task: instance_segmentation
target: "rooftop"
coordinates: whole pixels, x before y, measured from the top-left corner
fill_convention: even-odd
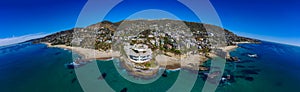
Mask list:
[[[147,45],[143,44],[133,44],[135,45],[130,45],[124,46],[124,49],[127,55],[130,60],[136,63],[143,63],[151,60],[152,56],[152,50],[150,48],[149,49]]]

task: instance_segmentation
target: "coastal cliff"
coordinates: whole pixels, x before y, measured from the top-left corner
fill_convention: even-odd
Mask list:
[[[145,68],[140,70],[152,69],[150,66],[158,66],[156,65],[150,65],[153,64],[157,64],[162,67],[170,69],[174,69],[182,67],[191,69],[196,70],[205,70],[208,68],[202,67],[198,67],[209,58],[212,58],[218,56],[230,58],[229,52],[234,49],[238,47],[237,44],[246,42],[249,43],[258,43],[259,40],[239,36],[233,33],[226,29],[216,26],[208,24],[199,23],[175,20],[164,19],[166,20],[124,20],[119,22],[113,23],[108,21],[104,21],[88,26],[84,28],[75,28],[68,30],[55,33],[39,39],[32,40],[32,42],[37,43],[45,43],[51,47],[57,47],[61,48],[70,49],[84,56],[86,60],[94,59],[98,59],[120,57],[122,54],[122,52],[116,52],[112,49],[119,46],[118,41],[124,42],[128,41],[128,44],[144,44],[148,47],[153,51],[153,55],[158,55],[153,57],[154,59],[149,63],[138,64],[140,67]],[[95,52],[96,54],[91,55],[91,52]],[[169,58],[165,60],[162,57]],[[192,57],[195,59],[186,59]],[[181,38],[186,37],[188,38]]]

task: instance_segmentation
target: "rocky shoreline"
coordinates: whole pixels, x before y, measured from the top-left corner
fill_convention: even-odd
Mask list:
[[[212,54],[208,57],[201,57],[203,58],[195,61],[199,61],[196,63],[191,63],[193,60],[190,62],[186,62],[189,60],[184,60],[184,58],[182,61],[178,62],[158,61],[159,62],[168,62],[166,63],[159,63],[159,66],[156,71],[155,68],[152,73],[147,73],[139,72],[141,73],[134,72],[130,72],[132,69],[132,67],[128,67],[125,63],[126,62],[120,62],[122,63],[121,66],[127,70],[128,70],[130,75],[137,77],[142,77],[140,78],[147,79],[152,78],[157,75],[158,69],[172,70],[176,70],[175,71],[179,70],[184,69],[192,71],[205,71],[209,70],[209,67],[202,67],[201,65],[205,62],[210,58],[212,58],[217,57],[217,56],[211,53]],[[80,61],[81,62],[75,61],[74,62],[74,63],[81,64],[85,64],[93,60],[109,61],[113,59],[114,58],[118,58],[119,56],[119,54],[114,54],[114,55],[108,52],[103,52],[96,50],[89,49],[85,49],[80,47],[74,47],[62,45],[52,45],[49,43],[42,43],[45,44],[52,49],[52,47],[57,48],[66,49],[72,51],[73,51],[83,57]],[[226,46],[228,47],[219,48],[221,49],[227,53],[237,48],[239,46]],[[229,56],[229,58],[227,58],[227,60],[231,58],[233,58]],[[200,57],[194,56],[195,58],[199,58]],[[94,52],[95,53],[90,54],[92,53],[90,52]],[[98,54],[93,54],[96,53]],[[92,56],[90,56],[91,54]],[[188,59],[190,60],[192,59]]]
[[[234,61],[237,58],[230,57],[229,51],[230,52],[239,46],[236,44],[249,43],[255,43],[259,40],[239,36],[227,30],[217,26],[201,23],[172,20],[164,19],[166,20],[126,20],[114,23],[107,21],[100,22],[83,28],[75,28],[68,30],[55,33],[42,38],[32,40],[33,43],[44,43],[49,47],[53,47],[71,50],[82,57],[72,63],[77,65],[84,64],[90,61],[95,60],[109,61],[115,58],[126,58],[131,57],[124,55],[124,51],[115,50],[121,47],[125,47],[120,44],[114,44],[120,42],[126,42],[130,48],[130,46],[136,44],[142,44],[148,47],[152,51],[148,51],[153,57],[151,55],[151,60],[157,61],[157,67],[172,70],[182,69],[197,70],[209,70],[209,68],[201,66],[203,63],[212,58],[219,57],[229,60],[230,59]],[[134,64],[126,70],[132,70],[134,69],[138,71],[150,69],[153,63],[146,62],[140,63],[133,62]],[[133,74],[135,75],[149,75],[141,73]],[[132,53],[136,53],[136,51],[131,52],[127,49],[126,51]],[[150,75],[154,74],[149,73]],[[128,35],[133,34],[135,35]]]

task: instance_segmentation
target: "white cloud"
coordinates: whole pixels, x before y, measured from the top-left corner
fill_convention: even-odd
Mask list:
[[[40,38],[45,36],[49,34],[38,33],[36,34],[30,34],[22,36],[16,37],[6,38],[0,39],[0,46],[2,46],[14,44],[19,43],[33,39]]]

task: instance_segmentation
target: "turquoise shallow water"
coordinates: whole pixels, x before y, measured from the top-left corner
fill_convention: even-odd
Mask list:
[[[83,91],[75,75],[75,71],[64,67],[63,65],[72,61],[72,53],[66,50],[55,48],[48,48],[42,44],[23,43],[23,44],[12,45],[3,47],[0,47],[0,86],[1,92],[81,92]],[[241,44],[239,48],[231,52],[231,56],[238,56],[241,61],[237,63],[227,63],[226,66],[225,73],[233,75],[235,81],[227,85],[219,86],[216,91],[219,92],[290,92],[299,92],[300,78],[300,48],[292,46],[266,42],[261,43],[263,44]],[[141,84],[133,83],[125,79],[117,72],[113,62],[107,62],[97,61],[100,71],[107,73],[105,80],[115,91],[119,91],[126,87],[128,92],[139,92],[143,91],[150,92],[167,91],[174,83],[180,71],[174,72],[169,72],[167,77],[162,77],[150,84]],[[204,79],[203,81],[200,75],[193,87],[192,92],[197,92],[201,91],[204,84]],[[259,58],[250,58],[246,55],[249,53],[254,53],[258,54]],[[210,61],[207,61],[206,66],[210,66]],[[250,76],[254,80],[249,80]],[[187,86],[183,84],[183,88]]]
[[[77,78],[76,77],[73,70],[69,70],[64,67],[64,64],[71,61],[71,52],[56,48],[47,48],[45,45],[39,44],[34,45],[29,43],[23,43],[25,44],[20,44],[7,47],[1,47],[0,53],[0,82],[1,80],[0,87],[0,91],[3,92],[78,92],[82,91],[77,81],[72,82],[73,78]]]

